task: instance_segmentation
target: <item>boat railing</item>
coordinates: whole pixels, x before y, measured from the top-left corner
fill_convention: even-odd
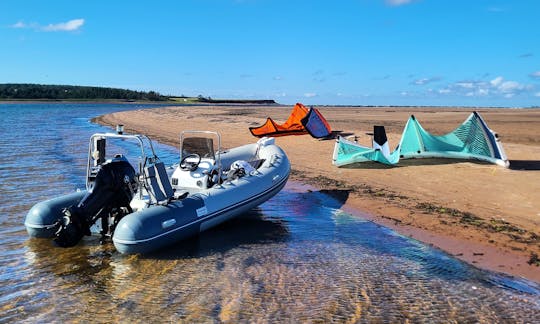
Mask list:
[[[89,180],[95,167],[104,162],[106,140],[109,139],[128,140],[137,144],[140,151],[140,155],[138,163],[138,175],[144,174],[143,170],[149,161],[150,164],[157,162],[159,159],[156,154],[151,140],[148,136],[139,134],[131,135],[112,133],[96,133],[90,137],[90,139],[87,165],[86,190],[90,190],[90,184]],[[105,140],[103,143],[99,141]]]

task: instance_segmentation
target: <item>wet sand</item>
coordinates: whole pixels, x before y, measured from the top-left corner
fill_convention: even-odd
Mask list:
[[[317,140],[308,135],[280,137],[275,140],[287,152],[292,164],[292,178],[346,199],[345,210],[391,228],[398,232],[440,248],[457,257],[478,267],[523,277],[540,283],[540,268],[538,258],[540,254],[540,109],[503,109],[485,108],[473,110],[479,111],[489,127],[498,133],[511,164],[509,169],[480,162],[439,159],[403,160],[395,168],[373,163],[366,163],[340,168],[331,165],[334,140]],[[158,108],[115,113],[99,117],[96,121],[109,125],[124,124],[127,131],[143,133],[160,142],[177,146],[180,132],[185,129],[202,130],[215,130],[221,133],[223,147],[232,147],[256,141],[247,128],[260,125],[269,117],[280,123],[285,122],[293,106],[239,106],[201,106]],[[335,132],[346,136],[356,134],[361,144],[370,145],[371,138],[365,133],[373,131],[373,125],[385,125],[391,148],[396,146],[409,115],[414,114],[425,129],[434,134],[440,135],[451,131],[466,119],[473,109],[469,108],[355,107],[319,107]]]

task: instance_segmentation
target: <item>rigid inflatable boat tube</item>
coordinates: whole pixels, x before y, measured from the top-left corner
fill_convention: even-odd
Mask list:
[[[30,237],[49,238],[54,237],[56,229],[55,223],[63,216],[63,209],[78,203],[86,193],[86,189],[82,191],[79,191],[40,202],[33,206],[28,213],[25,220],[25,226]]]
[[[155,206],[129,215],[123,218],[118,225],[113,237],[115,248],[121,253],[125,254],[146,253],[154,251],[200,233],[260,204],[276,194],[283,188],[289,177],[285,177],[275,185],[259,195],[248,199],[233,206],[229,206],[213,213],[203,216],[198,216],[197,212],[205,207],[204,200],[196,194],[181,201],[162,206]]]
[[[196,234],[199,232],[198,226],[193,222],[197,219],[197,210],[205,206],[202,198],[196,196],[192,196],[182,200],[164,205],[158,205],[127,215],[120,221],[113,236],[113,242],[117,250],[122,253],[146,253],[161,247]],[[167,234],[181,227],[184,229],[172,235]]]

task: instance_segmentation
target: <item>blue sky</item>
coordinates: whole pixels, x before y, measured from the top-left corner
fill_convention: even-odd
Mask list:
[[[154,90],[167,95],[209,96],[213,98],[245,98],[274,99],[280,103],[379,105],[449,105],[518,107],[540,105],[540,0],[351,0],[317,1],[273,0],[81,1],[1,0],[0,5],[0,83],[68,84],[116,87],[138,90]]]

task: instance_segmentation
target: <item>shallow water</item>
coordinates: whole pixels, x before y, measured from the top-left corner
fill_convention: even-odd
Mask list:
[[[89,238],[73,249],[54,248],[49,240],[28,239],[23,223],[27,210],[38,201],[83,187],[88,139],[92,133],[106,129],[90,123],[89,118],[103,113],[139,107],[123,105],[28,104],[24,105],[0,105],[0,116],[6,125],[17,125],[2,129],[0,139],[0,192],[3,198],[0,207],[0,322],[60,322],[64,321],[101,322],[220,322],[401,322],[409,320],[421,322],[536,322],[540,317],[540,286],[531,282],[479,270],[439,251],[354,215],[342,212],[343,195],[319,191],[291,182],[275,197],[251,212],[191,239],[149,256],[123,256],[116,252],[112,244],[100,245],[98,238]],[[158,154],[171,163],[176,155],[174,148],[158,145]]]

